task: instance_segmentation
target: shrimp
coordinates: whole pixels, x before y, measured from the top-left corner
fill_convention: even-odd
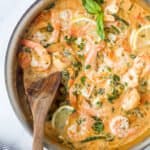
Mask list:
[[[61,30],[63,31],[67,31],[70,27],[70,23],[71,25],[70,20],[72,20],[72,15],[73,15],[71,10],[70,9],[66,9],[66,10],[61,11],[59,17],[60,15],[61,25]]]
[[[127,111],[131,110],[135,108],[139,105],[140,101],[140,95],[137,90],[137,88],[136,90],[135,88],[131,90],[126,92],[126,94],[124,96],[122,104],[122,108],[126,111]]]
[[[70,140],[76,142],[82,141],[83,140],[89,136],[90,134],[91,127],[93,123],[93,119],[90,117],[86,115],[81,115],[77,113],[73,113],[75,114],[72,114],[69,118],[67,122],[67,134]]]
[[[128,88],[133,88],[138,86],[139,79],[142,75],[142,78],[145,74],[146,76],[149,71],[150,71],[149,62],[149,57],[142,56],[138,56],[134,61],[132,68],[130,68],[126,74],[122,77],[122,82],[127,83],[128,83]]]
[[[95,81],[94,79],[96,74],[97,76],[96,69],[96,60],[98,51],[102,50],[105,46],[105,44],[106,43],[102,42],[98,45],[93,44],[95,43],[90,42],[89,44],[90,46],[90,50],[89,50],[85,60],[85,65],[84,63],[85,67],[89,65],[90,65],[90,69],[86,70],[85,71],[86,75],[90,80]]]
[[[127,118],[123,116],[119,115],[120,116],[117,116],[113,118],[112,119],[109,124],[109,127],[111,131],[111,133],[119,138],[127,137],[128,136],[133,134],[136,130],[135,128],[129,128],[129,122],[128,118]]]
[[[108,4],[107,5],[104,11],[104,20],[107,22],[114,22],[115,20],[114,16],[111,15],[118,13],[117,12],[119,11],[119,7],[116,0],[112,0],[114,1],[110,1],[112,2]]]
[[[57,11],[53,10],[52,12],[51,10],[51,22],[54,29],[51,36],[48,41],[50,43],[56,43],[57,42],[59,38],[61,25],[60,21],[59,14]]]
[[[23,46],[25,46],[31,49],[31,54],[32,58],[30,62],[30,66],[36,70],[39,71],[44,71],[48,69],[50,67],[51,63],[51,58],[46,49],[38,43],[32,42],[34,41],[27,40],[23,39],[25,40],[21,40],[23,41],[21,42]]]
[[[18,58],[19,63],[22,69],[25,69],[29,67],[32,60],[30,53],[26,52],[22,51],[24,52],[20,52]]]
[[[56,45],[49,48],[49,51],[55,51],[56,46],[58,46],[57,49],[58,49],[57,51],[52,53],[52,57],[54,66],[60,71],[61,71],[68,67],[71,63],[71,62],[74,58],[72,54],[72,48],[66,44],[62,43],[63,44],[56,44]],[[67,55],[66,57],[65,52],[66,50],[68,55],[69,52],[69,56]]]

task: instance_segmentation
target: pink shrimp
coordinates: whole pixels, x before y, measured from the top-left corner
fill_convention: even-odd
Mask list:
[[[77,113],[75,113],[71,115],[68,120],[67,129],[67,134],[69,138],[71,141],[78,142],[83,140],[89,136],[90,135],[91,127],[93,123],[93,119],[90,117],[86,115],[81,115]]]
[[[37,70],[38,71],[44,71],[48,69],[50,67],[51,63],[51,58],[47,51],[43,46],[38,43],[28,40],[24,40],[26,39],[22,40],[21,44],[22,42],[22,46],[23,45],[31,49],[31,53],[32,59],[30,63],[31,67]]]
[[[136,128],[129,128],[129,122],[128,118],[125,117],[120,115],[121,116],[117,116],[112,119],[109,126],[110,126],[110,131],[111,129],[112,134],[120,138],[126,137],[130,135],[131,135],[136,132]]]

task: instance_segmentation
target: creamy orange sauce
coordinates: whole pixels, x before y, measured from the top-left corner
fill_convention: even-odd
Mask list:
[[[56,139],[63,145],[66,150],[68,146],[72,149],[102,150],[105,149],[127,149],[143,139],[150,134],[150,58],[150,38],[146,37],[150,24],[150,13],[145,10],[136,3],[129,0],[105,0],[100,6],[104,15],[103,22],[105,35],[105,39],[102,39],[97,32],[97,28],[96,15],[88,13],[83,5],[82,0],[57,0],[53,8],[44,10],[35,18],[24,37],[21,43],[22,49],[19,54],[19,62],[24,72],[25,85],[27,83],[26,76],[30,76],[34,80],[45,77],[54,72],[58,71],[62,71],[62,83],[60,87],[56,102],[52,107],[50,113],[50,118],[46,124],[46,131],[50,139]],[[62,105],[69,105],[74,111],[64,120],[65,124],[61,130],[56,127],[52,122],[52,116]],[[145,28],[144,32],[140,35],[141,28]],[[140,45],[140,42],[149,43],[143,47],[144,44]],[[59,120],[54,119],[58,126]],[[135,41],[139,38],[138,42]]]

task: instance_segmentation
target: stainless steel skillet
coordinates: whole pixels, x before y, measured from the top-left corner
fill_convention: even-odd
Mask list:
[[[17,58],[16,56],[19,45],[20,40],[24,32],[27,27],[35,17],[42,9],[46,8],[49,4],[53,2],[53,0],[38,0],[27,10],[18,23],[15,28],[12,34],[11,38],[9,42],[5,60],[5,80],[8,94],[13,108],[16,114],[23,125],[30,134],[32,133],[32,121],[31,112],[28,105],[26,96],[24,92],[24,89],[22,81],[22,71],[18,68],[17,63]],[[149,138],[135,146],[135,147],[132,149],[137,150],[143,149],[149,145],[150,145],[150,138]],[[149,9],[150,11],[150,0],[134,0],[140,3],[145,9]],[[61,149],[55,144],[53,144],[49,142],[45,139],[45,143],[47,147],[50,147],[50,149]]]

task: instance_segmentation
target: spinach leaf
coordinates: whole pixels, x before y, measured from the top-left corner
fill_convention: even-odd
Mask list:
[[[105,139],[105,136],[92,136],[90,137],[89,137],[81,141],[81,143],[84,143],[96,140],[101,139]]]

